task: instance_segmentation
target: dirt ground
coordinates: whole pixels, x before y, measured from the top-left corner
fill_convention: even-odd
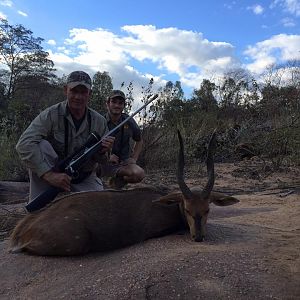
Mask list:
[[[126,248],[104,253],[95,253],[80,257],[39,257],[22,254],[11,254],[7,252],[8,233],[23,212],[23,204],[28,188],[28,184],[0,182],[1,237],[0,248],[0,299],[225,299],[300,299],[300,168],[288,168],[279,173],[269,174],[255,162],[248,161],[237,164],[216,164],[217,175],[214,190],[226,192],[236,196],[241,202],[233,206],[223,207],[211,206],[208,224],[208,234],[205,242],[199,243],[191,242],[188,232],[176,233],[160,238],[153,239]],[[175,174],[171,171],[149,173],[144,183],[158,185],[176,186]],[[187,173],[187,183],[191,186],[205,183],[205,169],[201,167]]]

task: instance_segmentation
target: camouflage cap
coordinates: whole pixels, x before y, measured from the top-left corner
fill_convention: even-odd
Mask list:
[[[71,89],[79,85],[82,85],[89,89],[91,89],[92,83],[90,76],[86,73],[82,71],[75,71],[71,73],[70,73],[67,78],[67,84]]]
[[[126,96],[125,96],[124,92],[123,92],[120,90],[112,90],[110,94],[109,99],[116,98],[118,97],[123,99],[124,101],[126,100]]]

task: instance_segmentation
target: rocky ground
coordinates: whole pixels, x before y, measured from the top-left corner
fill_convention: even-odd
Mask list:
[[[0,250],[0,299],[252,299],[300,299],[300,185],[300,168],[289,168],[277,173],[271,173],[254,161],[248,161],[237,164],[216,164],[217,175],[214,190],[228,192],[241,200],[235,206],[221,207],[211,206],[208,228],[208,235],[204,243],[196,243],[191,241],[187,232],[174,234],[160,238],[150,240],[126,248],[104,253],[95,253],[80,257],[39,257],[22,254],[11,254],[7,252],[8,235],[18,219],[25,213],[23,208],[29,184],[0,182],[0,230],[1,235]],[[149,172],[143,184],[162,185],[176,188],[176,179],[173,171]],[[186,176],[189,186],[205,184],[205,169],[201,166],[189,169]]]

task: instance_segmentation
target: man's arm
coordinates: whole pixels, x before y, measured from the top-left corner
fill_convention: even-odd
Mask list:
[[[43,175],[45,173],[51,169],[45,161],[44,162],[43,155],[39,147],[39,143],[47,136],[51,129],[50,114],[48,110],[45,110],[36,117],[31,123],[28,128],[24,131],[19,140],[16,146],[17,153],[26,166],[39,176]]]
[[[19,155],[21,160],[25,163],[25,165],[40,177],[53,186],[58,187],[66,191],[70,190],[71,177],[64,173],[59,173],[52,170],[53,166],[48,164],[47,160],[43,159],[44,156],[39,145],[39,144],[48,134],[51,130],[52,126],[50,112],[48,108],[35,118],[21,136],[16,146],[16,149]]]
[[[136,161],[137,161],[142,150],[143,146],[143,141],[141,138],[141,140],[134,143],[133,149],[131,157],[132,158]]]
[[[134,142],[134,143],[130,160],[131,159],[133,159],[135,164],[138,159],[143,147],[143,142],[141,129],[140,128],[134,119],[132,119],[130,120],[130,124],[132,131],[132,138]]]

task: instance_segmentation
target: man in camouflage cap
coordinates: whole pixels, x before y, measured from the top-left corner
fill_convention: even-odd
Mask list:
[[[30,201],[40,194],[45,191],[51,186],[59,187],[63,191],[69,191],[73,192],[95,190],[102,190],[103,186],[101,180],[96,176],[96,171],[98,163],[103,163],[107,158],[107,153],[112,147],[115,138],[107,137],[102,143],[102,148],[98,154],[85,164],[82,171],[84,175],[81,179],[76,181],[66,174],[58,172],[54,168],[58,160],[64,159],[72,154],[83,146],[92,132],[96,132],[101,138],[108,130],[105,118],[95,111],[88,107],[88,102],[90,98],[92,82],[90,76],[86,73],[82,71],[75,71],[69,74],[64,90],[67,99],[50,107],[41,112],[32,122],[21,136],[16,146],[16,149],[21,159],[29,169],[30,185]]]
[[[113,188],[120,189],[128,183],[136,183],[141,181],[145,175],[143,169],[136,163],[141,152],[143,143],[142,139],[141,130],[133,118],[132,118],[121,127],[116,136],[115,140],[109,159],[108,165],[101,165],[102,169],[102,175],[111,177],[110,182],[110,186]],[[120,90],[113,90],[108,98],[106,103],[107,111],[105,116],[109,130],[110,130],[126,119],[129,116],[123,112],[126,100],[125,94]],[[130,145],[131,140],[134,141],[132,151]]]

